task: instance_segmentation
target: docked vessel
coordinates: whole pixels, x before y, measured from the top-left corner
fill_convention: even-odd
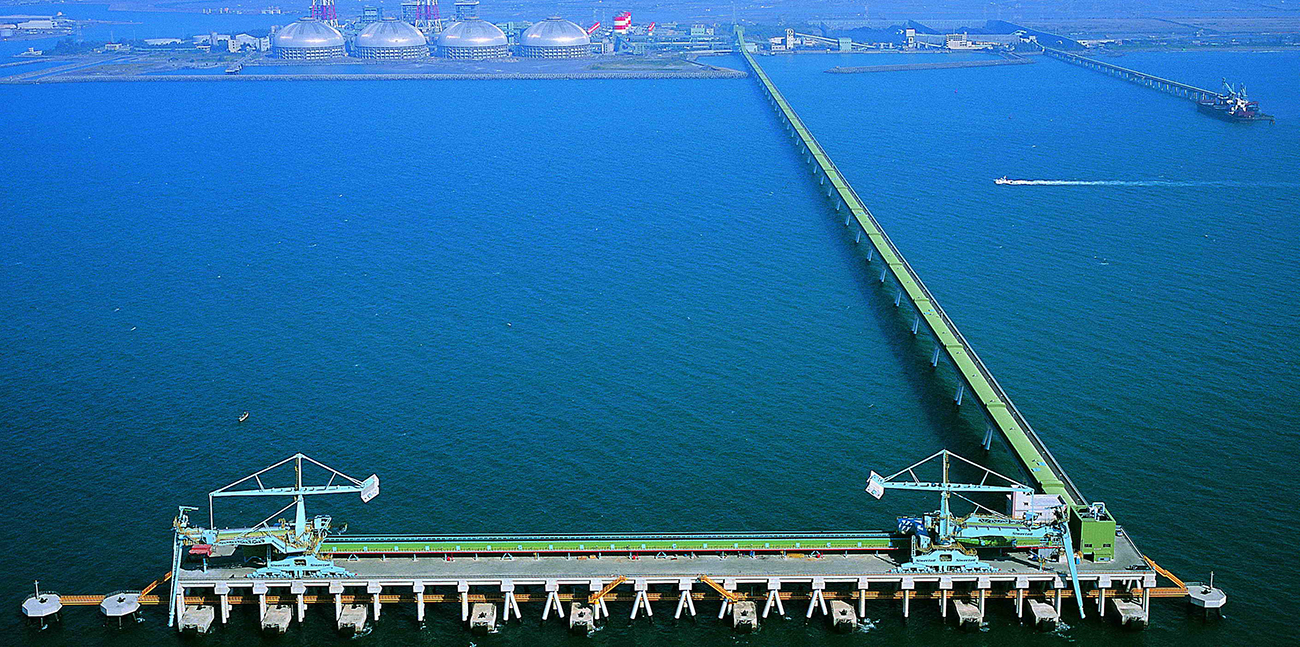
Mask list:
[[[1226,121],[1238,122],[1265,121],[1273,122],[1273,116],[1261,113],[1257,102],[1248,100],[1244,84],[1235,88],[1224,79],[1223,83],[1226,93],[1197,102],[1198,110],[1204,113]]]

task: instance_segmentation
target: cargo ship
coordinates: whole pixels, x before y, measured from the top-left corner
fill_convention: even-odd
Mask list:
[[[1222,82],[1227,93],[1218,95],[1210,99],[1201,100],[1197,102],[1198,110],[1202,112],[1223,120],[1235,122],[1274,121],[1273,116],[1261,113],[1257,102],[1248,100],[1244,84],[1235,89],[1226,79]]]

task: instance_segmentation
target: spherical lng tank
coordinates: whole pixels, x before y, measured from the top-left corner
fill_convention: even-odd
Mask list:
[[[272,52],[276,57],[288,60],[320,60],[336,58],[344,56],[344,37],[337,29],[314,18],[302,18],[296,22],[286,26],[275,33],[272,37]]]
[[[357,58],[388,60],[405,60],[423,58],[428,55],[427,40],[423,33],[408,23],[390,17],[380,21],[369,24],[358,34],[354,42],[353,53]]]
[[[454,23],[442,32],[438,40],[438,54],[446,58],[466,60],[478,60],[505,57],[509,56],[507,37],[498,27],[477,17],[468,17],[464,20]]]
[[[552,17],[534,24],[524,31],[520,38],[520,55],[524,57],[537,58],[578,58],[587,56],[591,54],[590,38],[584,29],[572,22],[559,17]]]

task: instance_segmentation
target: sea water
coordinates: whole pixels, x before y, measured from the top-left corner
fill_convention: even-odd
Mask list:
[[[380,473],[385,491],[369,505],[326,497],[311,504],[357,533],[583,532],[891,528],[894,515],[930,509],[929,496],[894,493],[877,503],[861,491],[868,470],[892,471],[945,447],[1008,471],[1015,467],[1001,447],[983,457],[977,415],[953,408],[954,375],[930,370],[928,347],[831,210],[751,79],[634,81],[110,83],[0,89],[0,293],[6,297],[0,336],[0,586],[14,606],[0,621],[5,643],[34,644],[177,644],[158,608],[125,633],[103,629],[95,609],[67,609],[63,628],[24,629],[16,608],[34,578],[60,593],[101,593],[144,585],[168,568],[170,521],[179,505],[203,505],[208,491],[299,450],[357,477]],[[1245,83],[1279,124],[1230,125],[1198,114],[1190,103],[1062,63],[853,75],[822,74],[827,67],[900,61],[861,55],[761,58],[763,64],[1088,498],[1105,501],[1152,559],[1193,580],[1213,570],[1231,598],[1225,621],[1204,623],[1175,600],[1153,603],[1153,629],[1129,636],[1092,617],[1057,636],[1018,625],[1009,604],[992,604],[988,633],[959,634],[925,604],[905,624],[894,605],[871,605],[868,641],[936,643],[1220,645],[1288,630],[1277,603],[1300,595],[1285,541],[1295,526],[1296,376],[1296,194],[1300,57],[1294,54],[1132,54],[1121,63],[1206,85],[1223,75]],[[742,639],[710,620],[707,605],[697,622],[614,620],[586,644],[848,644],[862,641],[803,621],[801,608]],[[413,610],[393,605],[363,642],[376,645],[581,643],[525,605],[528,621],[486,638],[470,638],[448,605],[417,629]],[[236,645],[259,639],[254,615],[243,610],[204,642]],[[324,609],[279,642],[314,644],[335,639]],[[1003,177],[1144,184],[1002,187],[991,181]],[[217,511],[223,526],[257,519]]]

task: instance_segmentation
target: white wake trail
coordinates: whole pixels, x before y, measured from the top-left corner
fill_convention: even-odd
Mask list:
[[[1034,180],[1015,180],[1007,185],[1014,186],[1116,186],[1139,187],[1226,187],[1249,188],[1300,188],[1300,183],[1237,181],[1186,181],[1164,180],[1063,180],[1038,179]]]

